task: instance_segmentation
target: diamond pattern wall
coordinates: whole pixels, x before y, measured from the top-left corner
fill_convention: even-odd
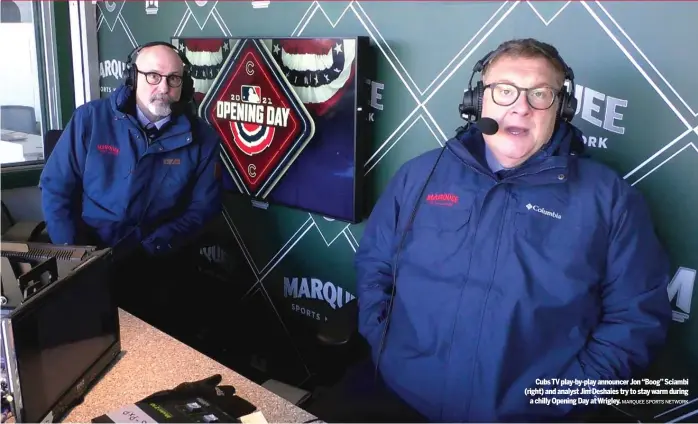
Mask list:
[[[374,200],[401,163],[444,142],[461,123],[456,108],[475,62],[503,40],[514,37],[532,36],[555,44],[576,73],[580,103],[574,122],[586,133],[585,141],[594,156],[610,165],[648,196],[657,224],[657,230],[671,252],[675,269],[698,270],[698,181],[695,170],[698,165],[698,88],[690,71],[698,66],[698,59],[686,52],[698,39],[698,29],[692,17],[698,15],[698,3],[566,2],[268,2],[233,2],[199,1],[173,2],[104,1],[98,3],[99,47],[102,96],[107,96],[119,82],[128,52],[137,44],[176,37],[368,35],[379,52],[378,77],[370,83],[380,96],[371,109],[376,134],[364,167]],[[241,286],[244,299],[264,300],[273,319],[290,334],[303,329],[349,331],[354,298],[338,309],[317,298],[301,306],[294,298],[302,289],[302,278],[317,279],[331,293],[347,292],[356,295],[352,259],[361,237],[363,224],[349,225],[295,210],[272,206],[266,211],[252,208],[249,203],[232,197],[225,202],[226,244],[236,246],[227,256],[239,268],[229,282]],[[698,290],[683,289],[672,301],[677,315],[671,333],[672,363],[698,361],[698,309]],[[290,350],[303,351],[297,339],[289,338]],[[298,278],[299,291],[293,292],[292,278]],[[671,24],[649,33],[660,22]],[[312,361],[300,353],[299,362]],[[247,275],[242,282],[234,276]],[[306,362],[298,368],[306,372]]]

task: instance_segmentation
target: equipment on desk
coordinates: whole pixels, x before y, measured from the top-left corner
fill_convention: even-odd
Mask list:
[[[9,406],[16,422],[50,422],[59,420],[70,408],[81,401],[85,393],[121,351],[120,331],[118,309],[110,290],[111,249],[98,250],[90,246],[61,246],[39,243],[20,243],[0,242],[2,359],[3,409]]]
[[[235,387],[228,385],[219,385],[222,379],[221,375],[217,374],[210,377],[194,382],[181,383],[173,389],[157,392],[133,404],[127,405],[118,409],[92,419],[93,423],[113,423],[130,422],[153,423],[234,423],[263,424],[267,422],[261,413],[249,402],[235,395]]]

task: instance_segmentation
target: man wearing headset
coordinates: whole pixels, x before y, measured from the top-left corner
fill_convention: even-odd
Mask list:
[[[49,236],[53,244],[86,244],[112,247],[116,263],[113,278],[116,299],[120,307],[155,325],[177,326],[176,321],[181,315],[181,297],[186,285],[186,247],[200,230],[221,210],[218,175],[219,139],[214,130],[192,112],[193,82],[188,73],[186,58],[179,55],[174,47],[166,43],[154,42],[136,49],[129,57],[126,81],[107,98],[91,101],[77,108],[47,162],[40,180],[43,210]]]
[[[482,83],[466,92],[461,113],[481,120],[448,142],[443,149],[428,152],[407,162],[392,179],[370,216],[356,257],[360,331],[371,347],[372,361],[388,396],[403,401],[429,421],[462,422],[542,421],[575,419],[590,412],[598,398],[620,398],[612,394],[593,394],[574,389],[618,389],[601,381],[636,378],[650,363],[665,340],[671,313],[667,290],[670,264],[654,232],[650,214],[641,194],[610,169],[580,154],[581,132],[569,123],[576,110],[576,101],[562,83],[574,77],[553,46],[531,39],[504,42],[483,62]],[[558,394],[533,394],[526,389],[556,389]]]
[[[172,45],[156,42],[142,46],[130,54],[126,81],[107,98],[92,101],[77,108],[49,158],[43,171],[40,182],[44,215],[49,235],[53,244],[94,244],[127,250],[137,248],[151,255],[169,252],[184,243],[220,210],[219,183],[216,174],[220,140],[214,130],[187,109],[193,93],[193,81],[186,73],[184,60]]]

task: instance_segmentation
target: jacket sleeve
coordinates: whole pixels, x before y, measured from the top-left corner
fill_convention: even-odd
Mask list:
[[[594,331],[586,349],[581,353],[579,358],[585,369],[602,378],[617,379],[626,379],[647,368],[665,342],[672,315],[667,289],[670,278],[670,263],[668,257],[656,235],[649,210],[640,192],[630,186],[614,211],[614,220],[611,230],[611,239],[608,252],[606,277],[601,288],[603,310],[600,323]]]
[[[42,172],[39,185],[41,192],[43,214],[49,236],[53,244],[77,244],[78,221],[81,213],[82,175],[87,153],[86,127],[89,110],[85,107],[79,107],[74,113],[60,137],[46,163]]]
[[[215,215],[221,211],[220,168],[220,143],[216,134],[211,136],[215,142],[209,152],[199,164],[196,170],[191,200],[183,214],[172,220],[165,222],[150,233],[142,242],[143,249],[150,254],[164,254],[185,244],[212,219]]]
[[[358,327],[360,333],[374,349],[380,341],[391,293],[393,280],[393,265],[402,195],[405,183],[404,166],[393,178],[377,202],[369,217],[354,261],[357,275],[358,313],[359,318]]]
[[[568,379],[613,380],[626,380],[632,378],[639,378],[639,374],[647,369],[665,343],[672,314],[667,290],[670,277],[670,263],[668,257],[656,235],[649,210],[641,194],[635,189],[630,187],[613,209],[613,220],[610,230],[610,243],[607,253],[605,281],[601,283],[600,292],[602,307],[599,322],[591,334],[586,346],[577,356],[577,360],[559,377]],[[619,386],[597,384],[595,388],[617,390]],[[621,397],[618,395],[600,395],[590,394],[582,397]]]

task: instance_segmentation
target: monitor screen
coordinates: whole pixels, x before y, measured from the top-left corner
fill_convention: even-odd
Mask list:
[[[61,281],[56,282],[42,298],[33,299],[33,304],[27,304],[24,311],[12,318],[12,326],[24,413],[23,422],[41,422],[68,390],[73,388],[86,371],[119,339],[118,310],[110,293],[108,277],[104,272],[106,259],[102,256]]]
[[[226,189],[261,201],[289,206],[343,221],[355,223],[362,219],[363,203],[362,195],[364,151],[369,142],[366,115],[371,86],[364,82],[373,71],[373,62],[367,37],[348,38],[176,38],[171,41],[189,59],[200,116],[216,130],[221,137],[224,184]]]

